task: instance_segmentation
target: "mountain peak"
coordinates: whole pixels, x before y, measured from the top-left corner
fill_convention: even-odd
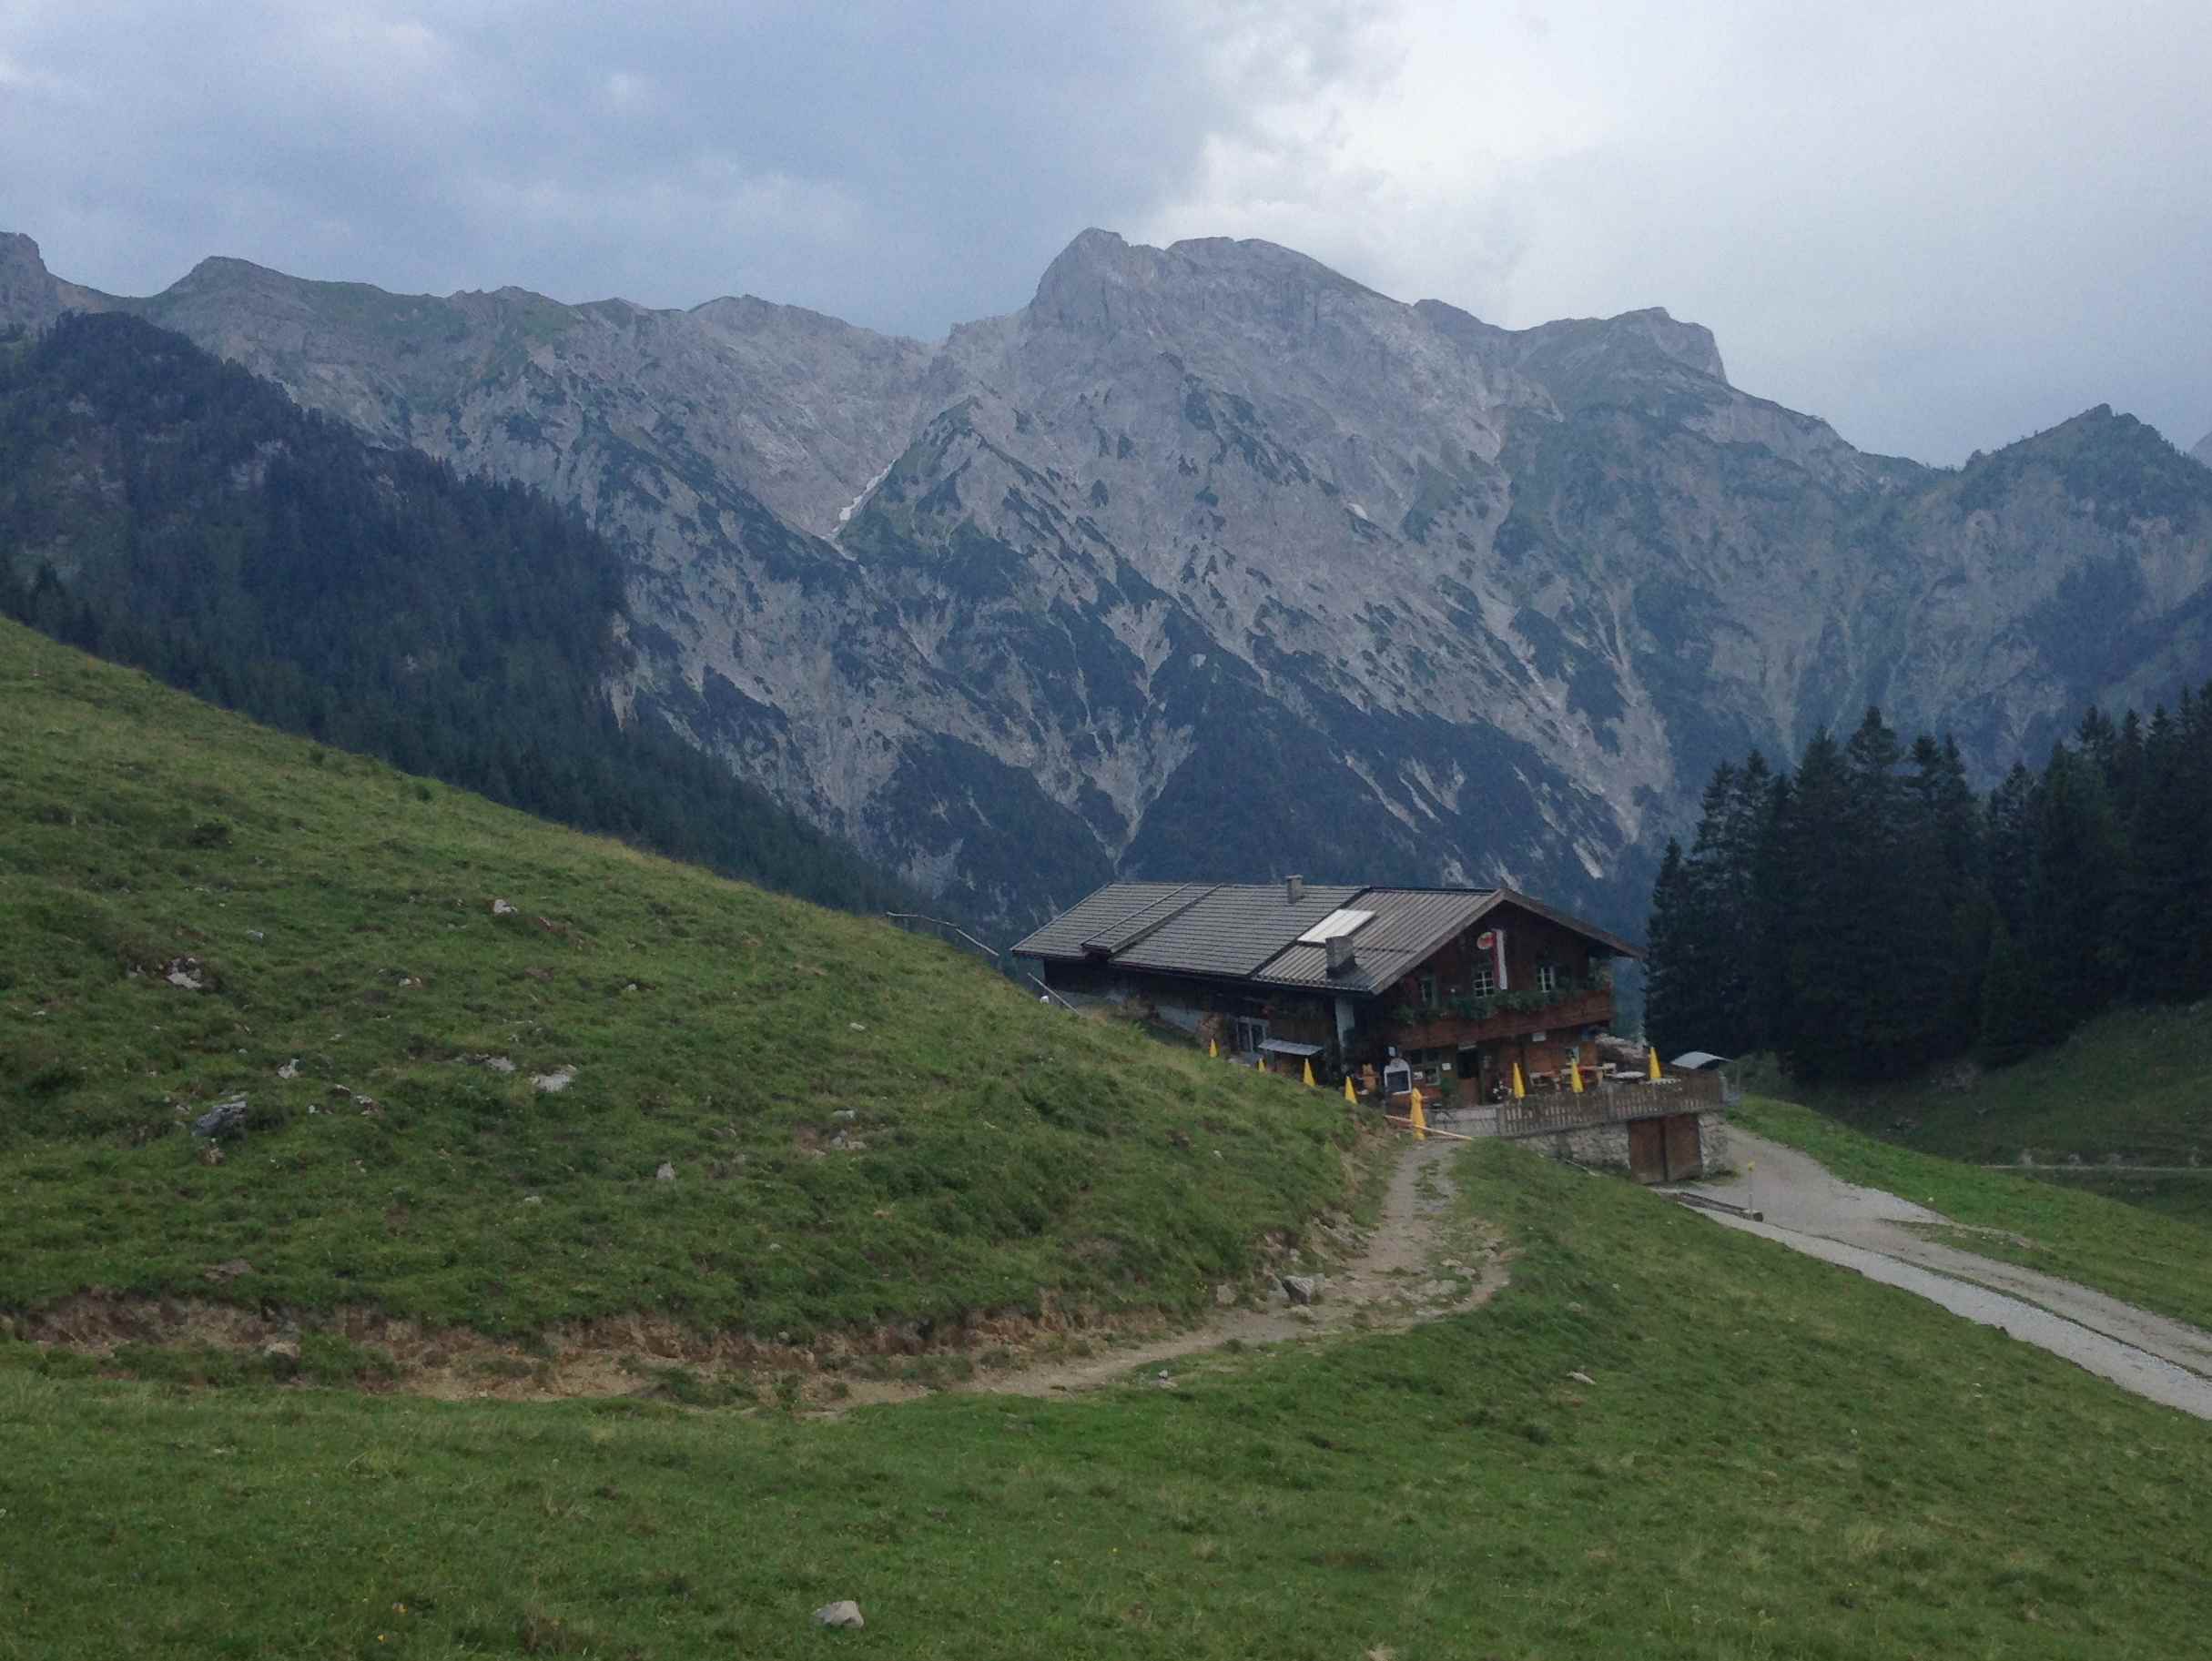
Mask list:
[[[238,286],[274,279],[288,280],[283,274],[245,259],[228,256],[209,256],[199,260],[167,292],[187,293],[198,289]]]
[[[29,236],[16,232],[0,232],[0,328],[19,325],[32,329],[43,328],[63,309],[56,282],[45,266],[38,245]]]
[[[0,269],[26,265],[35,268],[43,274],[46,270],[39,245],[27,234],[11,231],[0,231]]]
[[[2187,454],[2208,467],[2212,467],[2212,432],[2207,432]]]
[[[1624,312],[1606,320],[1606,326],[1616,330],[1628,330],[1649,343],[1665,356],[1697,371],[1725,382],[1728,377],[1713,333],[1703,325],[1676,320],[1664,307],[1650,307]]]
[[[1044,272],[1030,309],[1033,318],[1063,327],[1079,324],[1118,326],[1131,309],[1164,291],[1210,295],[1210,304],[1244,305],[1260,311],[1279,311],[1284,305],[1321,292],[1383,298],[1308,256],[1265,240],[1210,238],[1180,240],[1164,248],[1130,242],[1117,233],[1094,228],[1079,234]]]
[[[1062,323],[1101,311],[1108,290],[1131,288],[1155,275],[1159,249],[1133,247],[1117,233],[1092,227],[1082,231],[1054,258],[1040,278],[1030,309]]]

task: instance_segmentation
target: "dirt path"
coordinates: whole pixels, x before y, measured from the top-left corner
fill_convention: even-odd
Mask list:
[[[1486,1302],[1507,1280],[1501,1243],[1457,1222],[1449,1192],[1449,1166],[1462,1144],[1433,1139],[1407,1145],[1394,1168],[1376,1226],[1348,1261],[1328,1275],[1319,1300],[1307,1307],[1273,1301],[1258,1309],[1229,1308],[1195,1328],[1162,1338],[1122,1344],[1087,1358],[1041,1362],[957,1387],[983,1393],[1040,1395],[1080,1391],[1122,1381],[1133,1372],[1229,1344],[1263,1345],[1349,1331],[1388,1331],[1464,1312]]]
[[[2212,1333],[2149,1312],[2074,1282],[1938,1243],[1914,1231],[1914,1225],[1957,1226],[1940,1214],[1891,1194],[1842,1181],[1809,1155],[1731,1125],[1730,1148],[1738,1162],[1757,1168],[1736,1182],[1684,1185],[1681,1190],[1764,1212],[1763,1223],[1713,1210],[1705,1213],[1721,1223],[1758,1234],[1929,1299],[1957,1314],[2043,1347],[2147,1398],[2212,1420]]]

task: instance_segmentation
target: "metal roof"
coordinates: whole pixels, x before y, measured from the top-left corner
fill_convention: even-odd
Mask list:
[[[1676,1057],[1667,1065],[1685,1070],[1704,1070],[1718,1065],[1724,1065],[1729,1058],[1700,1050],[1690,1050]]]
[[[1131,919],[1169,897],[1194,888],[1202,892],[1203,885],[1131,882],[1110,884],[1095,891],[1011,947],[1014,954],[1022,956],[1081,957],[1086,943],[1124,929]]]
[[[1329,989],[1352,996],[1372,995],[1384,989],[1498,903],[1502,890],[1441,889],[1366,889],[1359,896],[1359,906],[1375,915],[1354,937],[1355,962],[1334,977],[1328,974],[1326,944],[1295,944],[1263,966],[1253,977],[1269,984]]]
[[[1502,904],[1511,904],[1566,927],[1622,956],[1641,957],[1637,948],[1612,934],[1507,888],[1383,888],[1308,884],[1294,904],[1282,885],[1115,883],[1101,888],[1012,947],[1015,955],[1070,960],[1111,960],[1116,967],[1329,991],[1359,998],[1380,993],[1455,937]],[[1328,975],[1325,931],[1340,927],[1345,911],[1371,914],[1355,930],[1354,963],[1335,977]]]
[[[1303,933],[1349,901],[1359,890],[1344,886],[1307,885],[1297,903],[1288,902],[1284,886],[1272,885],[1218,885],[1113,959],[1117,966],[1240,978],[1249,977]]]

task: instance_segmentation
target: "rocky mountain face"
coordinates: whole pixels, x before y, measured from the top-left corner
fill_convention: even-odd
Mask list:
[[[2207,432],[2197,444],[2189,453],[2196,459],[2208,467],[2212,467],[2212,432]]]
[[[1680,825],[1714,761],[1757,743],[1781,753],[1877,700],[1899,724],[1950,727],[1984,771],[2040,748],[2091,699],[2168,695],[2176,677],[2212,674],[2212,479],[2144,425],[2103,409],[1953,471],[1857,452],[1822,422],[1732,388],[1710,333],[1652,310],[1504,331],[1436,300],[1405,306],[1276,246],[1209,239],[1151,249],[1091,230],[1052,263],[1030,306],[924,345],[746,298],[668,313],[614,301],[567,307],[519,290],[407,298],[210,259],[160,296],[120,301],[54,283],[24,238],[0,244],[0,319],[39,323],[65,306],[128,306],[371,432],[571,501],[630,552],[634,665],[624,694],[891,867],[978,914],[1024,923],[1111,875],[1259,878],[1294,870],[1377,881],[1511,880],[1634,926],[1658,843]]]

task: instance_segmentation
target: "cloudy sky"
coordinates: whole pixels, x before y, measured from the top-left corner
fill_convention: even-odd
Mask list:
[[[217,251],[303,273],[432,292],[515,283],[573,300],[614,294],[674,306],[746,290],[921,336],[1025,302],[1049,258],[1087,224],[1152,242],[1194,235],[1258,236],[1293,245],[1400,299],[1437,296],[1508,326],[1657,304],[1714,328],[1737,384],[1825,416],[1860,445],[1952,462],[2107,400],[2188,445],[2212,425],[2212,177],[2205,109],[2212,77],[2212,8],[2200,0],[2124,0],[2106,7],[2009,0],[1131,0],[785,4],[713,0],[564,6],[512,0],[7,0],[0,11],[0,226],[34,235],[56,273],[115,291],[150,292]]]

